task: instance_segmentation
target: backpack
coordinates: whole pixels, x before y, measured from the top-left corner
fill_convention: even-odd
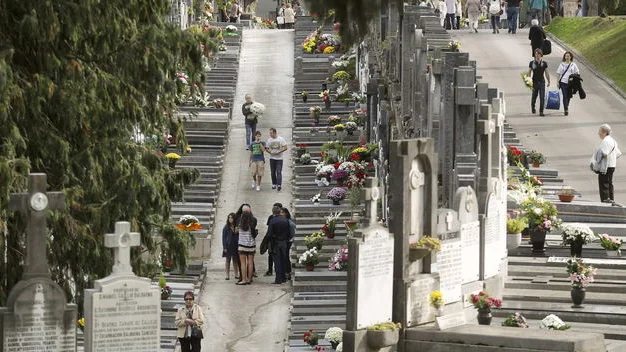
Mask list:
[[[492,15],[499,15],[501,11],[499,0],[495,0],[497,1],[491,1],[489,7],[489,13]]]

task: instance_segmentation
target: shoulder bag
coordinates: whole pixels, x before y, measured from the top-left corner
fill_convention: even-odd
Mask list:
[[[202,328],[199,327],[195,325],[191,327],[191,337],[199,339],[203,339],[203,333]],[[196,308],[196,306],[195,305],[193,308],[194,312]],[[193,314],[192,312],[192,317],[189,319],[193,319]]]

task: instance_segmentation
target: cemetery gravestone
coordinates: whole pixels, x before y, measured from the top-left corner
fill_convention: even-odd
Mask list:
[[[116,222],[115,227],[115,233],[105,235],[105,246],[114,249],[115,261],[111,275],[94,283],[95,288],[85,291],[85,346],[87,352],[104,352],[126,350],[144,352],[153,352],[160,350],[160,321],[161,317],[160,300],[160,292],[158,288],[153,288],[150,279],[138,277],[133,273],[130,261],[130,251],[131,247],[140,245],[140,234],[130,232],[130,222]]]
[[[501,224],[502,219],[499,218],[505,215],[500,213],[500,201],[494,193],[490,193],[487,198],[486,203],[486,212],[482,219],[483,223],[483,233],[481,237],[481,255],[482,279],[486,279],[498,275],[500,268],[500,262],[504,255],[503,248],[503,243]],[[506,246],[506,242],[504,242],[504,247]]]
[[[478,219],[478,204],[475,192],[471,187],[462,187],[457,190],[454,203],[456,212],[457,211],[460,224],[460,235],[462,250],[462,282],[465,284],[479,280],[480,264],[480,223]]]
[[[462,298],[462,268],[464,264],[462,261],[462,243],[459,235],[460,225],[456,214],[453,210],[445,209],[440,209],[438,216],[438,234],[441,240],[441,249],[437,256],[437,265],[440,278],[440,291],[442,292],[444,301],[447,303],[459,302]]]
[[[61,287],[51,280],[47,262],[47,237],[46,216],[49,210],[64,208],[64,195],[60,192],[46,192],[47,178],[45,174],[29,174],[29,193],[12,194],[10,198],[10,208],[27,214],[27,245],[23,279],[10,292],[6,308],[0,308],[0,351],[7,352],[40,351],[63,352],[76,352],[76,306],[68,303],[65,293]]]

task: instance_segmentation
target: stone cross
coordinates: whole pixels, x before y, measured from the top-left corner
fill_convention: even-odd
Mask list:
[[[377,223],[377,201],[382,198],[381,191],[380,187],[378,187],[378,178],[368,177],[365,182],[365,188],[364,186],[365,196],[365,200],[369,209],[370,222],[370,226]]]
[[[446,230],[449,230],[448,231],[452,229],[452,225],[454,218],[452,214],[452,212],[447,212],[446,216],[445,217],[446,226]]]
[[[49,278],[50,276],[47,260],[47,238],[46,216],[48,210],[64,209],[65,205],[63,192],[46,192],[47,186],[47,176],[43,173],[34,173],[29,175],[28,184],[28,193],[15,193],[10,195],[10,209],[14,211],[19,211],[25,213],[28,218],[28,222],[26,231],[27,235],[27,252],[23,277],[24,279],[28,279],[38,277]]]
[[[114,263],[112,272],[112,276],[121,275],[134,275],[130,260],[130,251],[131,247],[138,246],[140,245],[140,234],[135,232],[130,232],[130,222],[116,222],[115,227],[115,233],[105,235],[105,247],[114,249]]]

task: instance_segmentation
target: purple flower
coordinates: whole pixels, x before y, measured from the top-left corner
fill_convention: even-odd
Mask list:
[[[345,199],[347,195],[347,191],[344,188],[340,187],[334,187],[328,192],[327,197],[327,198],[335,201],[339,201]]]
[[[341,169],[337,169],[332,173],[331,178],[334,180],[343,180],[348,177],[348,175],[347,171]]]

